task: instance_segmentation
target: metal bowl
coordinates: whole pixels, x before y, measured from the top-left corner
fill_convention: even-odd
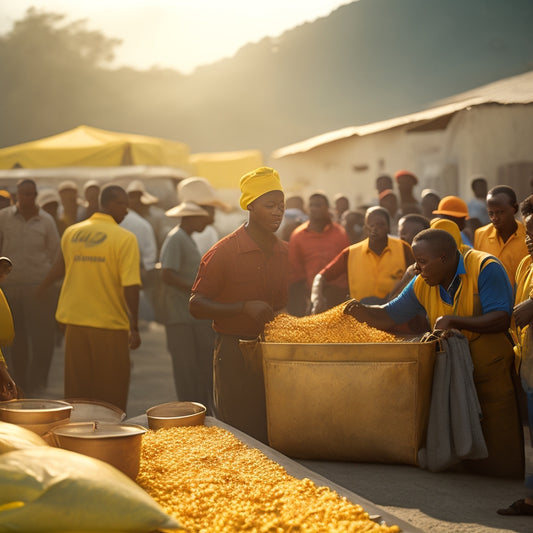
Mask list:
[[[126,413],[116,406],[107,402],[83,399],[67,399],[66,401],[73,406],[73,409],[70,416],[70,423],[85,422],[89,422],[112,423],[119,424],[125,419]]]
[[[7,401],[0,402],[0,420],[18,425],[34,432],[42,436],[56,426],[63,424],[68,423],[73,406],[66,402],[58,400],[38,399],[16,399]]]
[[[134,480],[138,474],[142,441],[142,435],[147,431],[144,427],[137,425],[100,423],[96,422],[67,423],[51,430],[55,439],[55,443],[58,447],[86,455],[109,463],[127,475]]]
[[[163,428],[182,426],[203,425],[206,413],[206,408],[203,404],[195,402],[177,402],[170,402],[151,407],[146,412],[148,420],[148,425],[151,430],[155,430]]]

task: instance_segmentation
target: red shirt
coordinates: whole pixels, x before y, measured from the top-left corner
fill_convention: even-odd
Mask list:
[[[287,305],[288,295],[288,256],[287,243],[277,239],[271,256],[266,255],[250,237],[243,225],[237,230],[220,240],[203,256],[196,279],[191,291],[223,304],[251,300],[260,300],[266,302],[277,312]],[[241,314],[228,318],[218,318],[213,321],[213,327],[218,333],[253,338],[260,334],[262,330],[255,321],[245,314]]]
[[[314,277],[343,250],[351,244],[343,227],[335,222],[328,224],[321,233],[308,229],[309,222],[305,222],[294,230],[289,241],[289,283],[294,283],[305,279],[307,286],[311,287]],[[340,280],[340,285],[345,285],[345,281]]]

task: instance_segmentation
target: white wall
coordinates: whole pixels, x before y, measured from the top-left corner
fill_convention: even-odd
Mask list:
[[[504,105],[489,104],[464,110],[455,114],[445,130],[410,132],[404,126],[361,137],[356,136],[324,145],[303,153],[272,160],[268,163],[279,171],[286,192],[300,194],[306,199],[315,189],[322,189],[331,199],[338,192],[346,193],[354,205],[376,201],[375,180],[380,173],[394,174],[399,169],[411,170],[419,179],[416,195],[424,188],[434,188],[443,195],[456,194],[467,200],[471,197],[470,180],[476,175],[483,174],[487,179],[490,187],[499,184],[500,167],[519,162],[530,161],[533,168],[533,105]],[[516,188],[524,181],[515,177],[513,183],[508,183]]]

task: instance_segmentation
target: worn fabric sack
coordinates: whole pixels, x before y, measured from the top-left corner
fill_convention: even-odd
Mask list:
[[[440,340],[441,349],[436,355],[433,378],[433,383],[425,448],[419,450],[418,461],[420,467],[433,471],[442,471],[465,459],[480,459],[488,457],[488,452],[481,426],[482,413],[473,378],[473,365],[470,353],[468,340],[461,333]]]

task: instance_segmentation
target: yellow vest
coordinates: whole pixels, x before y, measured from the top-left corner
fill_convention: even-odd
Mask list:
[[[349,284],[350,296],[358,300],[370,296],[385,298],[403,276],[407,267],[405,259],[404,244],[400,239],[388,236],[387,245],[379,257],[368,247],[368,239],[349,247],[347,268]]]
[[[478,316],[482,314],[482,310],[478,287],[478,278],[480,273],[486,265],[497,261],[488,254],[475,250],[469,250],[463,256],[466,274],[460,275],[460,284],[455,294],[453,304],[449,304],[443,301],[440,295],[440,286],[429,286],[420,275],[415,280],[413,288],[418,300],[425,308],[430,325],[433,326],[437,318],[444,315],[467,316]],[[478,338],[480,334],[465,330],[461,332],[471,341]]]
[[[516,305],[528,299],[533,296],[532,292],[533,286],[533,275],[532,258],[528,254],[520,263],[516,272],[515,305]],[[511,334],[516,333],[514,352],[516,357],[515,362],[517,372],[519,370],[523,354],[528,353],[531,348],[529,345],[529,338],[527,334],[529,324],[522,328],[518,327],[513,319],[511,325]]]

